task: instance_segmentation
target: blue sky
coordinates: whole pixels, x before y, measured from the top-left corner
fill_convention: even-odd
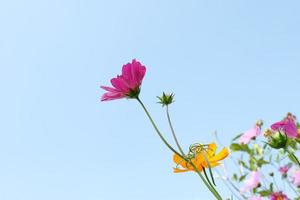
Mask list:
[[[176,102],[170,108],[179,138],[186,149],[193,142],[207,143],[213,140],[212,132],[217,130],[223,143],[228,144],[234,135],[248,129],[258,119],[262,118],[268,124],[283,117],[288,110],[300,116],[299,101],[300,26],[299,1],[238,1],[234,0],[220,1],[189,0],[185,1],[145,1],[131,0],[127,1],[65,0],[22,1],[12,0],[0,2],[0,87],[1,91],[0,106],[0,200],[117,200],[121,199],[136,200],[170,199],[175,200],[213,199],[195,174],[172,174],[172,154],[162,145],[136,101],[128,100],[100,103],[99,99],[103,92],[98,86],[109,84],[109,79],[119,73],[122,65],[137,57],[148,69],[143,85],[141,97],[149,108],[164,133],[170,138],[164,111],[157,103],[155,97],[164,91],[176,93]],[[218,188],[224,196],[228,195],[220,181]]]

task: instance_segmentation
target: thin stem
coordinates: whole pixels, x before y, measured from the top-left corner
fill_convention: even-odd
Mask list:
[[[237,199],[242,200],[243,200],[243,197],[239,197],[235,192],[230,186],[227,181],[230,179],[226,176],[225,178],[222,178],[221,174],[217,169],[216,171],[219,176],[221,180],[222,179],[223,182],[230,191]],[[238,190],[238,194],[242,196],[239,191]]]
[[[233,185],[235,184],[231,182],[233,181],[231,181],[228,179],[227,179],[230,184],[244,199],[247,199],[240,191],[237,187],[238,186]]]
[[[300,163],[298,159],[293,152],[292,152],[288,149],[287,148],[285,149],[288,154],[292,157],[294,158],[294,159],[297,163],[300,168]]]
[[[200,177],[202,181],[203,181],[206,186],[211,192],[215,197],[218,200],[222,200],[222,198],[219,194],[215,189],[216,188],[211,187],[207,182],[201,173],[194,164],[195,163],[191,162],[187,159],[186,159],[184,155],[182,155],[173,148],[166,140],[163,136],[162,134],[156,125],[150,114],[141,100],[138,97],[136,98],[144,110],[150,121],[155,130],[161,139],[168,148],[174,153],[184,160],[190,164]]]
[[[166,105],[166,111],[169,125],[174,139],[178,148],[182,155],[184,155],[184,153],[180,145],[176,136],[176,134],[172,124],[169,112],[169,107],[170,106]]]
[[[231,159],[234,165],[240,173],[242,176],[242,172],[239,163],[238,165],[238,161],[237,163],[235,159],[232,155],[233,154],[229,154],[229,159]],[[216,140],[221,146],[225,147],[222,143],[218,136],[217,130],[216,132],[215,130],[214,134],[213,134]]]
[[[177,146],[182,155],[185,155],[178,140],[174,129],[172,123],[169,111],[169,107],[170,106],[166,105],[166,110],[168,122],[170,128],[172,133],[173,139],[174,139]],[[215,185],[215,184],[211,169],[210,164],[207,159],[205,155],[202,156],[205,158],[206,158],[206,163],[208,164],[209,168],[210,175],[212,179],[213,185],[209,179],[205,170],[205,168],[203,168],[203,171],[206,179],[209,184],[213,189]]]

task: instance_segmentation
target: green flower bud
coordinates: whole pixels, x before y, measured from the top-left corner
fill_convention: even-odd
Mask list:
[[[174,97],[175,95],[173,93],[169,94],[165,94],[163,91],[163,94],[160,98],[159,96],[157,97],[159,100],[158,104],[159,103],[163,105],[161,106],[165,106],[170,104],[174,102]]]
[[[269,141],[268,142],[269,146],[276,149],[285,148],[287,144],[288,139],[286,135],[286,134],[279,132],[281,131],[277,131],[272,134],[273,135],[268,136]]]

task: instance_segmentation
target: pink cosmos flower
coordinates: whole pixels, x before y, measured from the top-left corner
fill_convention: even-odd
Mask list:
[[[259,171],[252,171],[250,174],[250,178],[245,181],[245,186],[241,188],[241,192],[245,192],[253,189],[257,187],[258,185],[259,187],[261,174]]]
[[[279,168],[279,172],[280,172],[282,176],[286,176],[287,174],[287,173],[291,167],[291,164],[288,164]]]
[[[122,67],[122,75],[119,75],[115,78],[111,78],[111,83],[113,87],[101,86],[101,88],[107,91],[101,98],[101,101],[106,101],[124,98],[126,97],[129,98],[137,98],[139,94],[142,81],[146,72],[146,67],[142,65],[139,61],[133,59],[131,63],[128,63]]]
[[[300,169],[297,169],[292,175],[292,179],[294,184],[298,187],[300,186]]]
[[[250,140],[256,137],[261,134],[261,123],[263,122],[257,122],[255,126],[249,130],[243,133],[243,134],[240,138],[239,140],[240,144],[246,144],[250,142]]]
[[[272,125],[271,124],[271,128],[275,131],[280,130],[278,131],[283,131],[288,137],[293,138],[297,138],[298,134],[297,126],[295,120],[294,116],[293,115],[289,113],[285,119],[281,121],[277,122]]]
[[[248,198],[248,200],[263,200],[263,198],[258,196],[255,196]]]
[[[270,196],[270,200],[289,200],[287,196],[281,192],[274,192],[276,193],[272,193]]]

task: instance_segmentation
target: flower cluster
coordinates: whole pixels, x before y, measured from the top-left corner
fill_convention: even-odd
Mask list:
[[[287,200],[291,199],[300,200],[300,164],[297,155],[300,149],[299,147],[300,141],[300,127],[294,115],[289,112],[283,119],[277,122],[273,123],[270,127],[263,131],[264,133],[262,137],[261,130],[263,124],[261,120],[256,122],[255,126],[234,138],[230,147],[232,151],[237,153],[232,154],[232,158],[236,160],[235,164],[239,172],[233,172],[229,181],[232,183],[233,189],[237,198],[253,200],[262,200],[266,199],[273,200]]]

